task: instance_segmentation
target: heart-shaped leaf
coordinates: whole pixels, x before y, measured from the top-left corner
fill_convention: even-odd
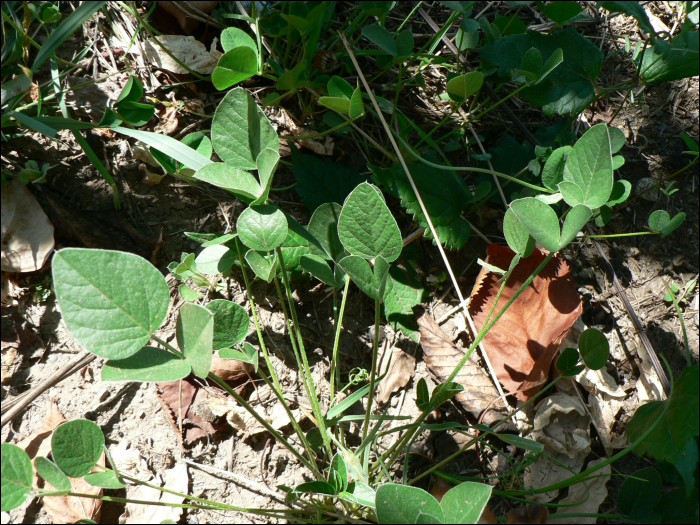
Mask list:
[[[219,60],[217,66],[212,73],[212,82],[219,91],[227,89],[232,86],[257,74],[258,72],[258,62],[257,53],[249,47],[242,46],[233,49],[225,53]]]
[[[146,346],[134,354],[124,359],[107,361],[102,369],[101,376],[103,381],[122,381],[159,382],[172,381],[183,378],[190,374],[192,369],[190,364],[172,353],[162,349]]]
[[[661,237],[665,237],[674,231],[684,220],[685,216],[684,212],[679,213],[671,219],[669,214],[663,210],[656,210],[649,216],[649,227],[653,230],[659,231],[661,233]]]
[[[53,258],[52,271],[57,300],[65,322],[76,341],[91,352],[109,359],[120,359],[130,356],[145,346],[162,323],[167,313],[170,297],[167,283],[160,272],[148,261],[136,255],[123,252],[77,248],[66,248],[57,252]]]
[[[176,330],[178,345],[187,360],[191,364],[193,373],[200,378],[204,378],[208,375],[211,365],[214,327],[214,314],[205,307],[191,303],[184,303],[179,311]]]
[[[271,251],[282,245],[287,236],[288,230],[287,220],[283,212],[276,207],[271,205],[260,205],[247,208],[239,217],[237,223],[237,230],[240,240],[247,246],[255,250],[264,251]]]

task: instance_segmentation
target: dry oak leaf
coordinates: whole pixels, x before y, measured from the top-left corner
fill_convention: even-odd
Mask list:
[[[379,392],[375,400],[381,405],[387,402],[393,393],[404,387],[409,383],[415,372],[416,362],[415,358],[399,348],[393,348],[391,364],[388,372],[379,384]]]
[[[566,336],[582,312],[581,299],[573,282],[569,266],[561,257],[555,255],[529,286],[525,289],[483,339],[482,344],[493,366],[499,380],[507,391],[514,393],[519,400],[527,401],[540,390],[547,380],[552,362],[561,342]],[[471,295],[469,310],[473,317],[476,329],[480,330],[498,292],[500,277],[482,267]],[[529,257],[520,260],[510,277],[494,311],[494,315],[501,309],[547,256],[536,248]],[[514,255],[513,250],[492,243],[488,248],[486,262],[500,268],[508,268]]]
[[[475,356],[473,354],[453,380],[461,384],[465,389],[454,397],[470,415],[478,419],[483,411],[490,406],[490,410],[484,415],[482,422],[487,425],[504,418],[505,406],[502,398],[490,405],[493,400],[499,397],[499,393],[486,373],[473,360]],[[464,355],[464,350],[456,347],[431,316],[426,312],[416,307],[416,313],[421,336],[420,340],[423,351],[423,357],[431,373],[439,382],[443,382],[448,378]]]

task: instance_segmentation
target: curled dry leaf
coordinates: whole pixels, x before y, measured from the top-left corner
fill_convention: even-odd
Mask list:
[[[1,259],[2,271],[15,272],[31,272],[41,269],[54,248],[54,230],[53,226],[34,196],[19,180],[14,179],[3,185],[1,196]]]
[[[515,392],[518,399],[525,402],[538,392],[547,380],[551,364],[560,344],[582,312],[582,305],[568,265],[562,258],[555,256],[515,301],[482,340],[482,344],[502,385],[510,392]],[[477,330],[481,329],[500,287],[499,276],[482,267],[472,292],[469,310],[473,317]],[[531,256],[520,260],[507,282],[494,313],[500,310],[545,258],[545,254],[535,248]],[[493,244],[488,247],[486,262],[500,268],[508,268],[515,253],[509,248]]]
[[[565,454],[572,458],[583,452],[588,453],[590,450],[591,440],[589,432],[590,419],[583,405],[578,399],[562,394],[555,394],[544,400],[538,405],[534,420],[534,429],[531,435],[532,439],[541,442],[549,449],[558,453]]]
[[[288,140],[284,135],[298,136],[313,135],[317,133],[317,131],[305,129],[297,125],[287,111],[281,107],[266,107],[265,112],[280,137],[280,155],[285,156],[290,154]],[[334,139],[329,135],[322,137],[307,139],[302,139],[294,141],[298,146],[302,146],[312,150],[316,154],[329,156],[333,155],[334,147]]]
[[[492,401],[498,397],[499,393],[488,376],[473,359],[473,354],[453,381],[462,384],[465,389],[454,397],[470,415],[477,419],[486,408],[490,406],[490,410],[484,415],[482,422],[487,425],[504,418],[505,406],[502,398],[490,405]],[[430,372],[440,383],[447,379],[464,355],[464,350],[456,347],[431,316],[426,312],[416,308],[421,337],[420,341],[423,349],[423,356]]]
[[[606,465],[597,471],[595,477],[584,482],[578,483],[570,487],[567,497],[559,502],[561,504],[576,504],[575,506],[569,507],[561,507],[556,511],[557,519],[552,521],[556,523],[571,524],[594,524],[598,521],[596,517],[583,517],[559,518],[559,516],[573,513],[594,514],[598,512],[600,506],[606,498],[608,493],[606,485],[610,478],[611,473],[611,469],[610,465]],[[591,468],[607,459],[605,458],[599,458],[588,463],[587,469]]]
[[[375,400],[381,404],[387,403],[391,395],[408,384],[415,373],[416,361],[414,357],[408,354],[396,346],[393,350],[391,364],[388,372],[379,384],[379,392]]]

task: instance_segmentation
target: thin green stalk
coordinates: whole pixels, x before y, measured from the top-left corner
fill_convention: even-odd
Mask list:
[[[345,286],[344,288],[340,311],[335,320],[336,326],[336,332],[334,341],[332,362],[330,384],[330,406],[332,406],[335,398],[336,380],[336,373],[337,375],[337,381],[340,382],[340,365],[338,357],[339,340],[341,331],[344,312],[349,291],[350,279],[347,274],[345,277]],[[338,383],[337,388],[339,389],[340,385]]]
[[[683,315],[675,295],[671,289],[666,282],[662,278],[662,282],[671,298],[679,318],[682,330],[683,337],[686,354],[687,366],[691,366],[692,362],[690,350]]]
[[[381,298],[379,295],[375,301],[375,326],[373,346],[371,371],[370,372],[370,385],[365,416],[363,425],[362,440],[364,442],[367,436],[374,395],[378,349],[380,316]],[[362,454],[361,462],[364,463],[365,456],[368,452],[369,447],[366,447]]]
[[[288,276],[284,265],[281,250],[278,246],[276,250],[282,272],[283,280],[287,294],[287,298],[289,305],[299,346],[299,350],[302,360],[300,364],[304,367],[307,375],[309,391],[307,393],[315,417],[326,448],[328,453],[328,457],[332,458],[332,451],[329,437],[317,395],[317,392],[308,362],[297,316]]]
[[[583,239],[588,238],[604,238],[625,237],[643,235],[656,235],[660,232],[650,231],[645,231],[643,232],[636,232],[620,234],[591,235],[586,235],[579,237]]]

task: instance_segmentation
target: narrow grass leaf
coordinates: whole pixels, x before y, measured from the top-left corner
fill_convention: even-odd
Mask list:
[[[180,308],[176,330],[178,345],[187,360],[191,364],[193,373],[198,377],[204,378],[208,375],[211,365],[213,345],[214,321],[214,314],[205,307],[191,303],[186,303]]]
[[[91,421],[80,419],[62,423],[53,433],[51,442],[53,459],[61,470],[70,477],[81,477],[90,472],[100,457],[105,443],[104,436],[100,428]]]
[[[128,358],[116,360],[109,360],[102,368],[101,376],[103,381],[121,381],[154,382],[172,381],[183,378],[190,374],[191,370],[190,364],[179,357],[168,351],[158,348],[146,346]]]
[[[112,128],[115,131],[143,142],[194,170],[199,170],[208,164],[212,164],[211,160],[190,147],[171,137],[162,134],[116,126]]]

